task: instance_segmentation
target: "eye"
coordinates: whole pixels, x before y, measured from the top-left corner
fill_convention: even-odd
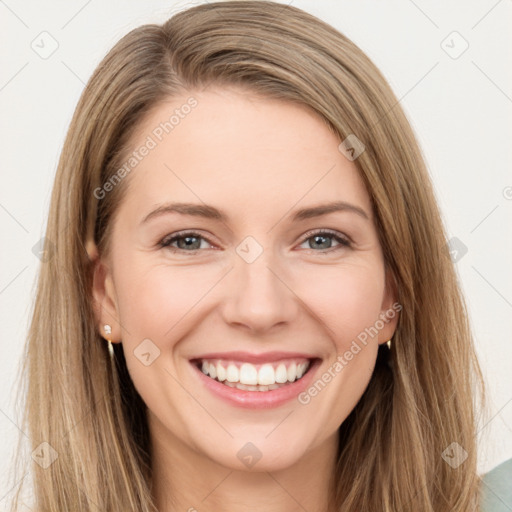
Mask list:
[[[350,240],[339,232],[327,230],[317,230],[319,231],[307,233],[305,238],[301,245],[309,242],[307,249],[321,249],[324,251],[314,251],[317,252],[330,252],[352,246]],[[332,246],[332,238],[336,241],[338,245]]]
[[[207,239],[196,232],[188,231],[170,234],[159,242],[160,247],[169,249],[173,252],[188,252],[193,253],[198,250],[210,248],[212,245]],[[308,250],[320,249],[322,250],[313,252],[331,252],[351,246],[350,240],[345,236],[338,232],[325,229],[307,233],[305,238],[301,245],[309,242]],[[332,246],[332,239],[334,239],[338,245]],[[207,246],[202,245],[204,241]]]
[[[182,251],[187,252],[193,252],[206,247],[200,245],[204,241],[206,244],[211,245],[207,239],[195,232],[189,232],[181,232],[170,235],[164,238],[159,244],[162,248],[167,248],[174,252]],[[173,245],[175,242],[177,246]]]

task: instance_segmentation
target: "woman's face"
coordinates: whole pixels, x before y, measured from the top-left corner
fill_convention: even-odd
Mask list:
[[[96,269],[94,291],[100,323],[112,325],[112,341],[121,341],[131,378],[148,407],[151,432],[161,445],[187,450],[230,468],[284,469],[336,439],[336,431],[357,403],[371,378],[379,345],[391,338],[397,319],[392,292],[386,285],[384,262],[368,194],[354,164],[337,148],[340,142],[319,117],[303,107],[276,100],[260,99],[243,90],[212,88],[170,101],[153,110],[131,143],[137,153],[125,178],[128,186],[114,220],[110,253]]]

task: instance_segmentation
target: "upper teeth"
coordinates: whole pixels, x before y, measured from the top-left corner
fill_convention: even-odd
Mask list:
[[[260,366],[249,363],[242,363],[219,361],[212,361],[202,360],[202,372],[212,378],[233,383],[239,383],[249,385],[270,385],[278,383],[294,382],[296,379],[300,379],[309,367],[310,361],[300,363],[294,362],[282,362],[273,364],[267,363]]]

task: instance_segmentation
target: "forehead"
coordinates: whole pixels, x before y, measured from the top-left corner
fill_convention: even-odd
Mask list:
[[[138,160],[127,178],[132,182],[126,197],[132,207],[142,208],[171,200],[202,202],[216,205],[229,212],[230,208],[237,214],[254,209],[260,215],[264,214],[260,205],[265,204],[268,211],[286,211],[299,203],[304,206],[322,201],[350,200],[370,212],[370,200],[356,166],[338,150],[340,140],[328,127],[322,118],[307,107],[286,101],[257,97],[246,91],[232,88],[219,88],[199,91],[173,98],[156,106],[146,117],[132,139],[130,149],[139,153]]]

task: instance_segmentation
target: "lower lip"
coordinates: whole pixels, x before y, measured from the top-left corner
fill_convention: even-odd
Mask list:
[[[211,392],[220,398],[234,406],[251,409],[268,409],[280,406],[295,398],[308,387],[321,361],[317,359],[311,361],[311,365],[308,371],[301,379],[277,389],[266,391],[249,391],[231,387],[221,383],[205,375],[195,364],[191,363],[192,366],[202,382]]]

